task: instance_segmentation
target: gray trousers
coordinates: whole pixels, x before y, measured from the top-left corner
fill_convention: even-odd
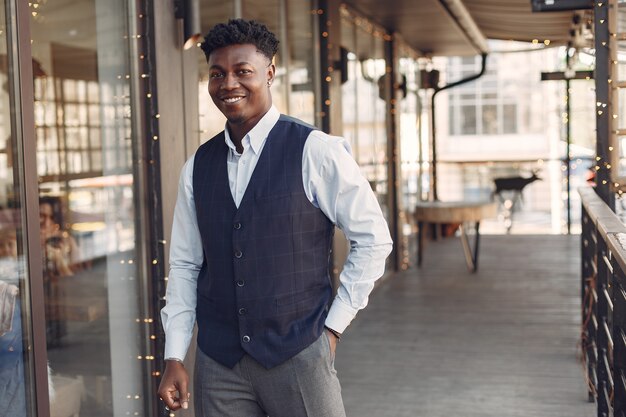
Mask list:
[[[275,417],[346,417],[341,394],[341,389],[334,365],[334,359],[331,355],[328,337],[325,330],[321,337],[314,343],[286,362],[274,368],[266,369],[246,354],[233,369],[227,368],[211,359],[198,349],[196,355],[193,402],[195,406],[196,417]]]

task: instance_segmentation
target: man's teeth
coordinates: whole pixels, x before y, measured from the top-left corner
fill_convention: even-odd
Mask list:
[[[234,97],[232,98],[226,98],[223,100],[227,103],[234,103],[242,99],[244,97]]]

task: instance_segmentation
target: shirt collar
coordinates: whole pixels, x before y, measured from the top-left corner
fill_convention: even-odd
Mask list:
[[[242,140],[242,144],[245,150],[249,144],[252,148],[252,150],[258,155],[269,133],[277,122],[280,116],[280,113],[273,104],[268,111],[250,131],[246,135]],[[230,137],[228,129],[225,127],[225,141],[228,147],[236,153],[236,148]]]

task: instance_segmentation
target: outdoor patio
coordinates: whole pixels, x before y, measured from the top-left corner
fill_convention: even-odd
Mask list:
[[[336,365],[342,384],[347,415],[355,417],[487,417],[550,417],[554,416],[587,417],[596,415],[595,404],[587,402],[587,389],[577,347],[581,325],[580,236],[548,235],[481,236],[479,271],[472,275],[466,268],[459,239],[452,237],[428,244],[422,266],[390,277],[373,292],[367,309],[361,312],[345,333],[338,350]]]

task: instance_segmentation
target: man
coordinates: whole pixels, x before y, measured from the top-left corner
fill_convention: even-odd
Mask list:
[[[272,104],[270,88],[276,74],[273,60],[279,41],[260,23],[238,19],[217,25],[208,33],[202,46],[209,66],[209,96],[227,119],[225,130],[201,146],[182,170],[171,238],[170,273],[162,320],[166,334],[165,369],[158,393],[169,409],[189,408],[188,375],[182,363],[189,346],[195,319],[198,325],[198,344],[194,383],[194,403],[197,417],[299,417],[346,416],[333,363],[337,340],[359,310],[365,306],[375,281],[381,276],[392,244],[387,225],[372,190],[349,153],[349,145],[341,138],[329,136],[299,121],[280,114]],[[332,287],[328,271],[334,225],[341,227],[352,245],[341,276],[337,296],[331,301]]]

